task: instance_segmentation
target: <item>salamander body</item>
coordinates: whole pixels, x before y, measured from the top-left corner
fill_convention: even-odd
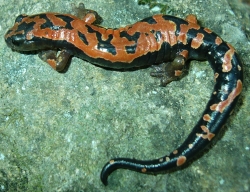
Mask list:
[[[13,27],[6,32],[5,39],[7,45],[14,50],[23,52],[35,51],[39,52],[39,57],[48,63],[57,71],[63,71],[71,56],[75,56],[94,64],[100,66],[113,69],[124,69],[141,67],[153,65],[159,65],[156,71],[150,74],[153,76],[161,77],[161,84],[165,85],[181,77],[184,70],[186,61],[191,59],[200,60],[208,60],[214,72],[215,85],[213,91],[205,109],[201,117],[186,140],[178,147],[169,154],[157,159],[147,161],[127,158],[115,158],[109,161],[103,168],[101,174],[101,180],[106,186],[108,176],[115,170],[121,168],[128,169],[142,173],[151,173],[156,174],[163,171],[167,171],[184,165],[198,153],[208,146],[210,142],[214,139],[226,121],[233,109],[242,90],[243,75],[242,64],[234,48],[209,29],[198,25],[195,16],[190,15],[184,20],[173,16],[165,15],[156,15],[147,18],[128,26],[115,29],[105,28],[98,25],[101,21],[101,17],[96,12],[91,10],[83,9],[84,17],[80,19],[74,15],[54,13],[44,13],[30,16],[24,15],[18,16]],[[61,51],[58,56],[57,51]]]

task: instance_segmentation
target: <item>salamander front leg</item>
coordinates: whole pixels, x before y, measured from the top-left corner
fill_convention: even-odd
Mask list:
[[[63,71],[67,65],[69,60],[72,55],[66,50],[64,50],[60,51],[59,55],[57,55],[57,51],[53,50],[47,50],[45,51],[39,52],[38,56],[39,56],[40,59],[46,62],[54,69],[59,72]]]
[[[73,9],[75,13],[75,14],[78,18],[82,18],[83,21],[90,24],[98,24],[102,23],[103,19],[102,18],[96,11],[88,9],[86,9],[84,4],[83,3],[79,3],[79,6],[77,7],[74,5]]]
[[[150,73],[150,75],[154,77],[161,78],[161,86],[165,86],[171,82],[175,80],[177,80],[181,78],[186,70],[185,69],[185,59],[183,56],[179,55],[171,62],[163,63],[157,66],[153,66],[155,67],[155,71]]]

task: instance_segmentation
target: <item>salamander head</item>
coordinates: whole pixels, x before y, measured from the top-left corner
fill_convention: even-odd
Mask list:
[[[61,15],[54,13],[44,13],[42,14],[33,15],[29,16],[25,15],[20,15],[16,18],[15,23],[13,27],[9,29],[5,35],[5,40],[8,46],[14,50],[19,51],[34,51],[38,50],[47,49],[51,47],[50,41],[53,36],[53,32],[56,32],[61,29],[65,28],[66,24],[67,24],[67,20],[71,21],[73,19],[69,16],[65,16],[66,23],[58,17]],[[56,18],[55,22],[60,23],[53,26],[53,18]]]
[[[20,15],[16,18],[14,26],[8,30],[4,37],[7,45],[14,50],[19,51],[33,51],[35,43],[31,35],[30,37],[29,34],[32,30],[34,30],[35,21],[26,15]]]

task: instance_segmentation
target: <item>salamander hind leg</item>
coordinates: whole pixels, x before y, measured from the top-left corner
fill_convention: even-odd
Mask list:
[[[69,60],[72,55],[66,50],[64,50],[60,51],[59,55],[57,55],[57,51],[55,50],[45,50],[47,51],[42,51],[38,53],[39,58],[50,65],[52,68],[59,72],[63,71],[67,65]]]
[[[179,55],[171,62],[163,63],[157,66],[153,66],[155,67],[155,71],[150,73],[150,75],[154,77],[161,78],[161,86],[165,86],[171,82],[179,79],[182,77],[183,77],[184,72],[186,72],[185,62],[185,58],[183,56]]]

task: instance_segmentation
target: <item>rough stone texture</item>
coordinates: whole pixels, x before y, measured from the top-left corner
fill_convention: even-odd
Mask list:
[[[74,57],[68,71],[62,74],[56,72],[43,62],[35,55],[27,55],[13,52],[6,46],[3,37],[7,29],[12,26],[17,15],[21,13],[31,14],[50,11],[71,13],[71,3],[76,1],[43,0],[17,1],[13,4],[6,1],[0,0],[0,47],[0,191],[144,191],[249,191],[250,184],[249,179],[250,145],[249,88],[249,40],[245,35],[250,33],[245,19],[249,19],[249,3],[242,6],[238,0],[230,1],[223,0],[213,1],[189,0],[174,0],[164,1],[168,7],[167,14],[175,15],[183,18],[190,13],[196,14],[201,24],[211,29],[227,41],[234,45],[244,62],[245,78],[243,93],[233,115],[226,124],[224,133],[215,145],[205,154],[186,168],[172,173],[154,176],[140,174],[126,170],[119,170],[110,175],[108,187],[104,187],[100,181],[99,176],[103,165],[112,157],[132,157],[140,159],[151,159],[159,157],[172,151],[185,139],[200,116],[209,97],[213,86],[213,73],[207,62],[191,61],[189,75],[180,81],[172,83],[165,88],[159,87],[159,80],[149,77],[150,68],[131,72],[120,72],[99,68]],[[138,20],[153,14],[146,6],[138,6],[134,0],[120,1],[89,0],[86,7],[97,11],[104,19],[103,26],[114,27],[133,23]]]

